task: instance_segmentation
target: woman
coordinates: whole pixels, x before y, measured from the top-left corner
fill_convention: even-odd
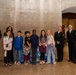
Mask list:
[[[4,61],[6,66],[11,66],[10,62],[11,60],[11,56],[12,44],[13,38],[10,31],[7,31],[5,35],[4,36],[3,40],[4,52]]]
[[[56,45],[57,51],[57,61],[59,62],[63,61],[63,53],[64,41],[64,33],[62,31],[62,27],[60,25],[57,32],[56,31],[54,37]]]
[[[55,52],[54,54],[55,50],[55,43],[53,35],[52,35],[50,30],[48,30],[47,33],[48,37],[47,35],[47,64],[51,63],[56,64],[55,59]]]
[[[41,33],[39,41],[39,49],[41,54],[40,57],[40,64],[44,64],[45,62],[45,57],[44,59],[45,55],[46,49],[47,38],[45,30],[42,30]]]

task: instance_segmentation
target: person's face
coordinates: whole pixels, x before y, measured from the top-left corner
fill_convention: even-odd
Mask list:
[[[42,33],[43,37],[45,34],[45,32],[43,30]]]
[[[72,28],[72,26],[70,24],[68,28],[69,28],[70,31]]]
[[[9,30],[7,33],[8,37],[11,33]]]
[[[27,33],[26,36],[29,37],[30,37],[30,33]]]
[[[21,33],[19,32],[16,34],[19,36],[21,36]]]
[[[62,28],[60,27],[59,26],[58,31],[62,31]]]
[[[51,33],[49,29],[47,32],[47,35],[50,35]]]

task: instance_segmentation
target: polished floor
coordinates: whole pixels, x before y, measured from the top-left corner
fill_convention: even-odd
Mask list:
[[[70,62],[66,61],[68,60],[68,55],[66,54],[68,54],[67,50],[67,46],[64,50],[64,54],[65,58],[64,56],[64,61],[59,63],[57,61],[56,65],[50,64],[46,65],[48,64],[42,65],[38,65],[40,64],[34,65],[30,65],[32,64],[26,65],[13,65],[9,67],[5,67],[3,61],[0,61],[0,75],[76,75],[76,64],[74,64]]]

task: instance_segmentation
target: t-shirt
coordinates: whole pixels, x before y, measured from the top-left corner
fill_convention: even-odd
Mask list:
[[[28,46],[27,42],[30,43],[30,37],[25,37],[25,44],[24,45]]]
[[[39,37],[36,35],[32,35],[30,38],[31,46],[33,47],[37,47],[39,44]]]

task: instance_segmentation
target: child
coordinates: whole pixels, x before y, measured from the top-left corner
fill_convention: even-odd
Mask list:
[[[20,64],[21,50],[22,52],[23,46],[23,39],[22,35],[21,37],[22,33],[23,32],[19,31],[18,30],[17,35],[14,39],[14,43],[13,43],[15,51],[14,49],[14,64]]]
[[[32,64],[36,64],[36,56],[38,44],[39,39],[37,35],[36,34],[36,30],[34,30],[36,29],[32,30],[32,34],[33,33],[30,38],[31,45],[32,51]]]
[[[5,66],[11,66],[10,61],[11,61],[10,57],[11,59],[11,55],[12,45],[13,38],[11,34],[11,31],[7,31],[5,35],[4,36],[3,40],[4,52],[4,58]]]
[[[28,64],[30,59],[30,50],[31,46],[30,41],[30,32],[28,31],[25,32],[25,36],[24,49],[24,53],[25,57],[24,58],[25,64]]]
[[[45,64],[45,56],[46,48],[47,38],[45,30],[42,30],[41,33],[39,41],[39,49],[41,54],[40,57],[40,64]]]
[[[51,63],[56,64],[55,59],[54,51],[55,49],[55,42],[53,36],[50,31],[49,29],[47,32],[48,37],[47,35],[47,64]],[[51,60],[51,58],[52,58],[52,59]]]

